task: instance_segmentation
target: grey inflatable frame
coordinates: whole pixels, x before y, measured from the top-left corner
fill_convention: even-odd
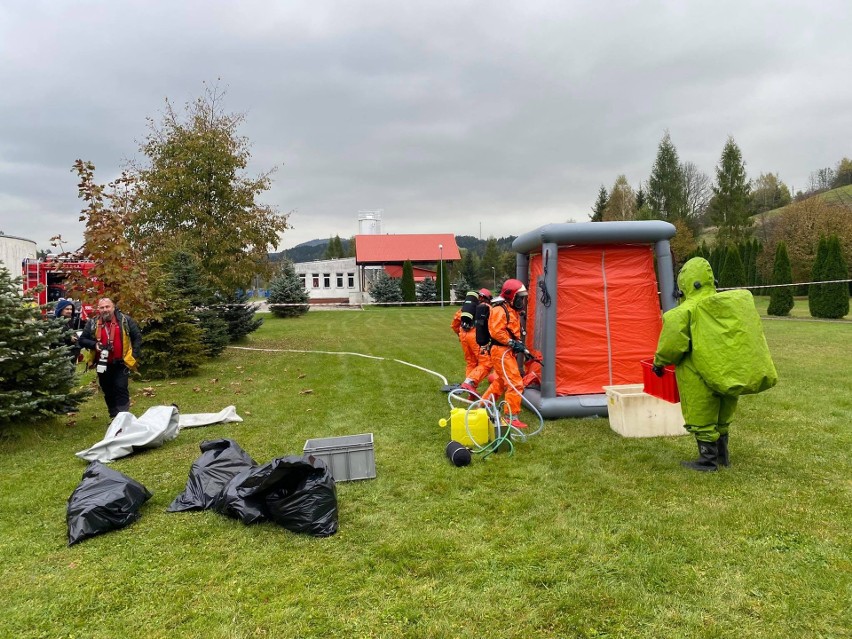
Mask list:
[[[653,220],[549,224],[519,236],[511,245],[516,254],[516,277],[526,285],[532,296],[538,293],[529,283],[529,254],[539,252],[546,257],[546,284],[548,291],[557,291],[557,259],[560,246],[611,244],[654,244],[661,301],[663,313],[676,305],[674,272],[669,240],[677,231],[671,223]],[[537,308],[537,317],[544,320],[541,349],[543,356],[541,390],[526,389],[523,396],[535,405],[544,418],[608,416],[607,397],[605,393],[581,395],[557,396],[555,378],[556,326],[558,295],[552,294],[550,306]]]

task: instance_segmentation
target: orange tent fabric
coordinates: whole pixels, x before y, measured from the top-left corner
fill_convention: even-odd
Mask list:
[[[592,246],[560,246],[557,261],[558,290],[548,292],[557,302],[556,352],[556,396],[601,393],[603,385],[642,383],[641,360],[651,356],[654,352],[662,324],[652,247],[645,245],[596,245]],[[531,293],[527,327],[535,336],[542,328],[536,323],[541,296],[536,284],[542,273],[542,260],[540,254],[530,256],[530,271]]]

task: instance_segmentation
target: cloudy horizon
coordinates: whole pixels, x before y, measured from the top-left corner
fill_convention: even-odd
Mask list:
[[[0,7],[0,82],[0,231],[33,240],[45,250],[52,235],[61,234],[71,249],[83,242],[73,163],[78,157],[95,163],[98,183],[114,179],[129,159],[141,159],[138,149],[150,118],[159,119],[166,97],[177,107],[203,94],[206,82],[226,89],[225,110],[246,113],[240,132],[252,142],[252,175],[277,166],[272,188],[260,200],[289,215],[292,228],[283,235],[278,251],[315,239],[357,234],[358,210],[383,210],[383,233],[455,233],[481,237],[516,235],[550,222],[586,221],[601,185],[609,189],[620,173],[635,187],[648,178],[660,140],[668,130],[682,162],[692,162],[711,177],[729,135],[740,145],[749,177],[776,172],[792,191],[805,190],[811,173],[851,155],[852,90],[842,78],[852,59],[847,30],[852,6],[838,2],[779,5],[754,2],[527,2],[432,2],[423,6],[377,1],[330,2],[12,2]]]

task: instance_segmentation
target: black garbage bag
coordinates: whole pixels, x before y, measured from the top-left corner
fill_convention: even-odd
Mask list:
[[[177,496],[167,509],[167,512],[177,512],[208,509],[213,507],[217,497],[228,483],[240,472],[254,468],[258,464],[234,441],[227,438],[208,441],[204,441],[200,444],[201,456],[194,461],[190,469],[187,483],[183,493]]]
[[[140,507],[153,495],[143,485],[126,475],[108,467],[102,463],[96,461],[89,464],[84,471],[81,481],[68,500],[67,515],[69,546],[88,538],[107,532],[125,527],[140,518]]]
[[[323,461],[311,456],[298,457],[292,456],[275,459],[262,466],[240,473],[225,487],[217,499],[214,507],[218,512],[250,524],[268,519],[294,532],[320,536],[329,536],[337,533],[338,519],[336,489],[333,477]]]

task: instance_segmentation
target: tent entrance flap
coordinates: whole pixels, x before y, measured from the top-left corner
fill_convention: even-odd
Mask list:
[[[661,326],[661,312],[652,246],[648,245],[600,245],[560,246],[557,259],[557,290],[547,292],[556,299],[555,358],[555,383],[557,396],[579,395],[601,393],[604,385],[642,383],[641,360],[654,353]],[[527,329],[537,336],[540,332],[537,322],[544,321],[545,314],[539,307],[539,295],[531,295]],[[537,282],[542,273],[542,258],[540,254],[531,256],[529,267],[530,282]]]

